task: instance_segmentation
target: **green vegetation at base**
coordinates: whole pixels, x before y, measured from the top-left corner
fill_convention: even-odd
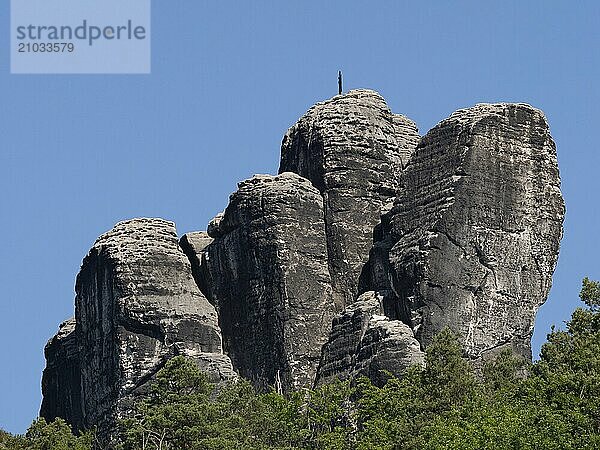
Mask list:
[[[70,426],[63,419],[58,419],[48,424],[42,417],[33,422],[24,436],[13,436],[5,432],[0,430],[0,449],[15,450],[87,450],[91,449],[94,441],[94,435],[90,432],[76,436],[72,434]]]
[[[282,396],[275,392],[259,394],[244,379],[218,388],[212,385],[191,360],[180,357],[170,360],[158,374],[149,394],[137,406],[136,415],[120,423],[121,450],[240,449],[440,449],[482,450],[523,449],[539,450],[598,449],[600,443],[600,283],[585,278],[580,296],[587,308],[576,309],[564,330],[552,330],[537,362],[529,364],[507,352],[502,353],[477,374],[471,365],[461,358],[461,345],[449,330],[443,330],[426,351],[426,367],[412,367],[399,378],[392,377],[380,388],[364,378],[355,383],[339,382]],[[71,434],[67,424],[61,419],[49,424],[39,418],[24,436],[13,436],[0,431],[0,449],[85,450],[93,448],[93,437],[91,433],[76,437]]]

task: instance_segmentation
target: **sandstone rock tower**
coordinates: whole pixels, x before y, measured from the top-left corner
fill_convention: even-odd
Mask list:
[[[207,230],[186,234],[178,241],[173,223],[158,219],[135,219],[120,223],[98,239],[83,262],[76,284],[75,314],[47,344],[41,415],[48,419],[63,417],[79,430],[95,425],[108,434],[118,418],[124,416],[168,358],[181,354],[191,356],[216,382],[245,376],[261,390],[277,384],[285,392],[340,378],[367,375],[376,382],[383,382],[383,370],[398,374],[411,364],[423,364],[423,352],[435,334],[448,325],[462,340],[465,357],[478,361],[507,346],[530,358],[530,340],[537,310],[547,298],[558,254],[564,211],[555,147],[543,112],[524,104],[482,104],[455,112],[422,137],[411,119],[392,113],[381,96],[372,90],[354,90],[313,106],[285,135],[282,143],[279,175],[258,175],[239,184],[226,209],[208,224]]]
[[[217,381],[234,376],[230,360],[222,353],[221,338],[215,309],[202,294],[192,278],[191,265],[179,245],[174,223],[159,219],[134,219],[119,224],[99,238],[83,261],[76,283],[75,318],[62,325],[58,335],[51,339],[46,348],[47,365],[42,382],[44,397],[40,415],[46,418],[63,417],[78,429],[99,426],[101,430],[113,427],[116,419],[126,416],[131,401],[147,387],[147,383],[168,359],[176,355],[189,355]]]

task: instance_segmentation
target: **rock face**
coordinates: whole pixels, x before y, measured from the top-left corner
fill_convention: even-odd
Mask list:
[[[530,357],[530,341],[536,312],[548,295],[557,258],[564,213],[555,149],[544,115],[538,110],[523,104],[481,104],[472,108],[458,111],[432,129],[421,141],[403,175],[404,189],[397,198],[394,207],[381,224],[379,240],[371,252],[370,279],[363,288],[378,290],[386,297],[386,313],[409,324],[424,348],[443,327],[448,326],[462,338],[466,355],[476,359],[496,347],[509,345]]]
[[[75,319],[71,318],[60,325],[59,331],[47,344],[44,351],[47,364],[42,377],[42,388],[43,400],[40,415],[50,421],[58,417],[69,419],[76,429],[82,422],[81,383],[78,346],[75,331]]]
[[[67,330],[62,331],[50,342],[48,349],[63,342],[61,351],[52,354],[47,350],[49,368],[56,365],[69,346],[78,362],[72,364],[79,369],[79,383],[81,420],[75,423],[76,414],[63,416],[79,428],[86,428],[97,425],[101,432],[111,429],[116,419],[126,415],[132,399],[144,389],[145,385],[170,357],[181,354],[195,358],[199,365],[215,380],[224,379],[234,376],[230,361],[222,352],[221,339],[215,310],[201,293],[192,277],[190,263],[178,245],[178,240],[173,223],[159,219],[136,219],[120,223],[98,239],[84,260],[76,284],[76,323],[73,331],[71,321],[68,337],[61,337]],[[42,411],[44,416],[54,409],[49,399]],[[78,345],[75,352],[73,342]]]
[[[543,113],[525,104],[484,104],[458,111],[420,138],[413,121],[391,112],[382,98],[374,91],[356,90],[315,105],[284,135],[279,176],[258,175],[239,184],[226,209],[209,223],[206,232],[188,233],[178,240],[173,223],[159,219],[135,219],[120,223],[98,239],[83,262],[76,284],[76,318],[66,322],[47,344],[41,415],[50,420],[62,416],[77,429],[99,426],[101,433],[110,434],[117,419],[127,415],[136,396],[143,395],[154,375],[170,357],[181,354],[191,356],[216,381],[237,377],[235,371],[261,389],[273,386],[284,392],[336,379],[365,375],[381,385],[387,371],[398,375],[411,364],[424,364],[423,352],[437,333],[448,326],[461,338],[466,356],[480,363],[507,346],[530,358],[530,340],[536,312],[548,294],[561,240],[564,209],[554,143]]]
[[[284,136],[281,152],[280,172],[291,171],[309,179],[323,195],[330,271],[339,310],[356,299],[358,288],[358,281],[373,241],[373,229],[380,221],[381,209],[397,195],[401,173],[420,139],[416,125],[407,117],[393,114],[379,93],[369,90],[354,90],[313,106]]]
[[[383,384],[386,378],[384,370],[398,375],[409,366],[415,364],[423,364],[424,355],[410,328],[400,320],[391,320],[384,315],[382,297],[371,291],[363,294],[340,315],[334,319],[329,341],[324,345],[317,380],[319,384],[327,383],[336,378],[349,379],[359,376],[367,376],[377,384]]]
[[[319,360],[322,344],[326,341],[334,311],[330,278],[327,266],[327,255],[322,197],[309,181],[295,174],[285,173],[277,176],[260,175],[240,183],[238,191],[231,195],[230,202],[220,221],[213,221],[209,232],[215,240],[205,250],[203,265],[210,280],[209,298],[217,307],[226,351],[240,375],[249,379],[260,388],[278,385],[283,391],[312,385]]]

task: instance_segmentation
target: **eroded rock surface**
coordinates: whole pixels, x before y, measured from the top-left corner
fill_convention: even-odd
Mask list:
[[[225,350],[240,374],[262,389],[276,385],[284,390],[295,389],[312,384],[320,356],[321,347],[327,338],[334,311],[330,276],[328,270],[322,196],[309,181],[295,174],[285,173],[277,176],[259,175],[240,183],[221,219],[208,229],[214,240],[205,250],[203,263],[210,278],[210,298],[218,309]]]
[[[74,429],[80,428],[82,422],[80,369],[79,362],[79,354],[75,330],[75,318],[71,318],[60,325],[58,333],[48,341],[44,351],[47,364],[42,377],[42,392],[43,398],[40,415],[50,421],[58,417],[63,418],[69,418]]]
[[[323,196],[330,271],[339,310],[356,299],[359,278],[373,241],[373,229],[379,221],[382,207],[395,198],[399,187],[399,177],[416,146],[420,137],[416,125],[409,119],[401,115],[393,114],[382,97],[374,91],[364,89],[351,91],[315,105],[287,132],[283,140],[279,172],[291,171],[309,179]]]
[[[412,327],[424,348],[443,327],[449,326],[463,341],[466,354],[474,358],[500,346],[512,346],[530,358],[530,341],[536,312],[548,295],[557,258],[564,213],[555,148],[544,114],[526,104],[481,104],[469,109],[457,111],[430,131],[421,141],[403,176],[404,189],[398,197],[392,210],[383,220],[380,239],[371,252],[370,281],[364,288],[379,290],[386,296],[386,314],[399,318]]]
[[[44,371],[42,417],[63,417],[79,429],[96,425],[109,432],[117,419],[126,415],[134,398],[144,394],[150,380],[168,358],[180,354],[191,356],[217,381],[236,377],[232,367],[261,390],[273,386],[285,392],[334,379],[365,375],[382,384],[386,371],[398,375],[411,364],[423,364],[423,350],[446,325],[461,338],[466,355],[480,363],[508,347],[530,358],[530,340],[536,312],[548,294],[561,240],[564,210],[554,144],[543,113],[525,104],[484,104],[455,112],[421,139],[412,120],[392,113],[377,92],[359,89],[315,105],[287,133],[283,141],[279,176],[259,175],[240,183],[226,210],[208,223],[207,232],[188,233],[178,242],[173,223],[159,219],[136,219],[120,223],[98,239],[84,260],[76,284],[76,318],[65,323],[46,346],[47,367]]]
[[[383,384],[387,378],[386,371],[399,376],[410,365],[423,364],[424,355],[411,329],[399,320],[391,320],[383,314],[383,297],[371,291],[363,294],[341,314],[334,319],[331,333],[328,341],[324,346],[318,373],[317,383],[324,384],[336,378],[349,379],[359,376],[367,376],[376,384]]]
[[[229,359],[222,354],[221,338],[215,309],[201,293],[193,279],[189,261],[179,246],[174,224],[161,219],[134,219],[120,223],[99,238],[83,261],[76,283],[76,323],[66,342],[76,342],[79,368],[81,427],[86,428],[98,426],[102,435],[113,428],[115,420],[126,415],[132,399],[164,364],[171,357],[182,354],[192,357],[216,381],[235,376]],[[62,331],[49,343],[65,341],[61,336]],[[64,418],[72,422],[76,418],[65,413]],[[64,398],[66,393],[62,392],[58,396]]]

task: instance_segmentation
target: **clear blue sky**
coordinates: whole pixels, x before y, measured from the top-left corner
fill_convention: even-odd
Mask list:
[[[282,134],[309,106],[336,93],[336,70],[344,70],[346,88],[369,87],[383,93],[393,111],[406,114],[417,122],[422,134],[456,109],[480,102],[512,101],[530,103],[546,112],[557,145],[567,211],[565,234],[550,299],[538,315],[534,343],[536,353],[551,325],[563,323],[577,304],[580,281],[584,275],[600,278],[599,214],[598,209],[600,156],[597,147],[600,118],[599,2],[587,1],[420,2],[414,1],[244,1],[153,1],[152,74],[132,76],[25,76],[9,74],[9,1],[0,5],[0,25],[4,38],[0,47],[0,287],[0,428],[22,433],[39,411],[44,343],[56,332],[59,322],[73,315],[74,281],[82,259],[97,236],[121,220],[138,216],[156,216],[175,220],[180,233],[204,228],[208,220],[225,206],[238,181],[257,173],[276,173]]]

